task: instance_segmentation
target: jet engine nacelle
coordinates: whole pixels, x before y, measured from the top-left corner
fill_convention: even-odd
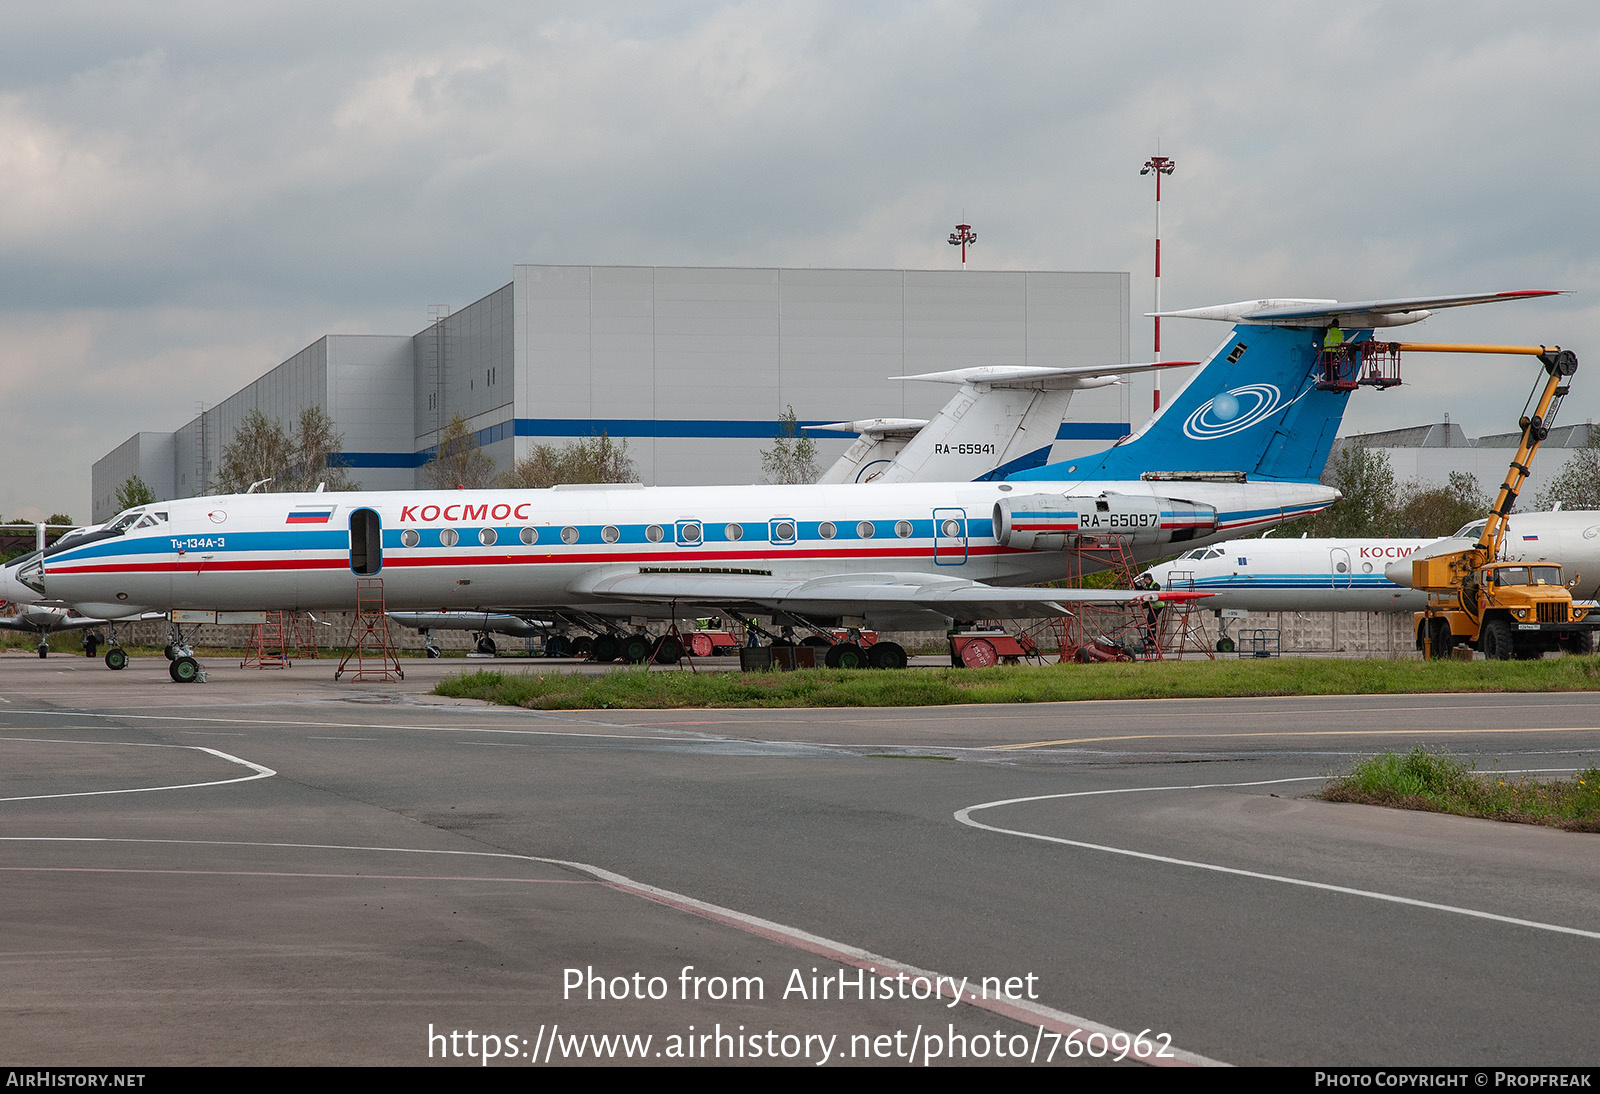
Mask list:
[[[1130,546],[1182,542],[1217,531],[1218,513],[1213,506],[1175,499],[1105,492],[1095,497],[1041,494],[1002,499],[994,507],[993,521],[995,538],[1001,546],[1030,550],[1067,550],[1078,535],[1120,534]]]

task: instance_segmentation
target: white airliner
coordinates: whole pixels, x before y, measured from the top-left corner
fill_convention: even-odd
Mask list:
[[[845,431],[858,433],[858,440],[817,480],[820,484],[978,481],[1005,478],[1008,473],[1046,463],[1074,392],[1119,383],[1122,374],[1200,364],[1195,361],[1068,367],[1002,365],[980,366],[898,379],[956,383],[960,388],[933,419],[876,418],[804,427],[809,431]],[[493,652],[492,632],[523,636],[566,632],[569,621],[559,619],[536,625],[519,616],[505,613],[463,612],[392,612],[396,624],[429,633],[434,630],[465,630],[477,633],[479,652]],[[555,649],[566,647],[565,639],[557,638]]]
[[[1138,558],[1154,559],[1182,541],[1201,545],[1321,510],[1339,495],[1317,482],[1351,391],[1322,383],[1320,327],[1358,316],[1413,322],[1420,308],[1509,299],[1526,293],[1244,309],[1230,335],[1178,395],[1132,437],[1098,454],[1018,472],[1005,482],[456,491],[329,494],[257,494],[177,500],[131,510],[99,529],[7,569],[35,594],[69,601],[87,614],[126,615],[148,610],[248,611],[352,608],[359,578],[380,576],[389,609],[566,610],[605,620],[741,611],[809,622],[842,620],[886,627],[1067,612],[1070,602],[1125,602],[1140,593],[1022,587],[1068,575],[1068,544],[1080,533],[1118,533]],[[904,664],[904,651],[880,641],[874,665]],[[174,661],[173,679],[194,679],[192,658]]]
[[[1383,538],[1333,539],[1267,537],[1226,542],[1188,551],[1176,559],[1150,568],[1141,577],[1141,585],[1154,589],[1207,592],[1206,609],[1236,608],[1257,611],[1420,611],[1426,606],[1427,594],[1410,588],[1412,560],[1472,545],[1483,529],[1479,520],[1443,540]],[[1577,599],[1593,599],[1600,594],[1600,511],[1571,511],[1514,514],[1509,520],[1501,561],[1560,563]]]
[[[1262,611],[1413,611],[1425,607],[1426,594],[1396,584],[1385,577],[1385,565],[1407,559],[1430,540],[1286,538],[1269,537],[1235,540],[1191,550],[1174,560],[1150,568],[1141,575],[1140,584],[1150,588],[1208,592],[1205,608]]]

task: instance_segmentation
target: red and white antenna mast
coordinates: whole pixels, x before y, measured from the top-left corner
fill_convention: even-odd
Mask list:
[[[961,246],[961,255],[962,269],[965,269],[968,245],[975,244],[978,239],[970,224],[958,224],[955,231],[948,236],[948,244]]]
[[[1176,161],[1158,154],[1152,157],[1141,169],[1140,175],[1154,174],[1156,183],[1156,215],[1154,293],[1154,334],[1153,338],[1154,360],[1158,363],[1161,359],[1161,295],[1160,291],[1161,259],[1160,208],[1162,176],[1173,174]],[[1154,409],[1159,411],[1161,403],[1161,387],[1160,370],[1153,372],[1154,382]]]

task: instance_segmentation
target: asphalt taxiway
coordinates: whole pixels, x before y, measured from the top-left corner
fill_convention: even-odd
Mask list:
[[[737,1062],[1105,1062],[1126,1051],[1166,1064],[1592,1064],[1590,987],[1600,952],[1600,836],[1321,803],[1307,797],[1362,754],[1423,744],[1474,757],[1487,769],[1568,772],[1600,761],[1600,705],[1592,695],[1382,696],[1127,702],[899,709],[526,712],[425,695],[457,662],[408,662],[404,683],[335,683],[329,661],[272,673],[212,663],[205,685],[172,685],[159,658],[114,673],[85,658],[0,659],[0,1016],[10,1062],[124,1067],[173,1063],[478,1063],[511,1064],[722,1059]]]

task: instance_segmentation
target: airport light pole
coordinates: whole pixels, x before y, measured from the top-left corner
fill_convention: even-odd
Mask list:
[[[1140,175],[1154,174],[1156,183],[1156,215],[1154,293],[1154,332],[1153,339],[1154,361],[1161,362],[1161,296],[1160,291],[1161,261],[1160,205],[1162,176],[1172,174],[1175,167],[1175,160],[1156,154],[1141,168]],[[1161,403],[1161,384],[1160,373],[1157,369],[1153,374],[1154,382],[1154,410],[1159,410]]]
[[[955,232],[951,233],[948,238],[949,244],[954,246],[959,245],[961,249],[961,255],[962,269],[965,269],[968,245],[977,243],[977,236],[970,224],[957,224]]]

